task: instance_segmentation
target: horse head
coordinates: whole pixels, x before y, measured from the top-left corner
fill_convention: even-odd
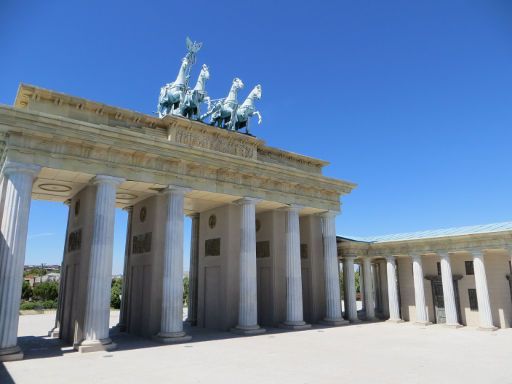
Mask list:
[[[262,93],[262,88],[260,84],[257,84],[250,93],[248,97],[249,98],[253,98],[259,100],[261,99]]]
[[[244,86],[244,85],[241,79],[237,78],[234,78],[233,81],[232,86],[233,90],[238,90],[243,88]]]

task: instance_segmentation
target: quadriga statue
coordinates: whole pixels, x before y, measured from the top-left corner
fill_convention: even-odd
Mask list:
[[[206,102],[209,110],[210,106],[210,97],[208,97],[206,90],[206,83],[210,76],[208,67],[205,63],[203,65],[194,89],[187,90],[183,101],[180,106],[179,114],[184,117],[191,118],[195,116],[200,116],[200,103]]]
[[[255,86],[241,106],[238,107],[236,113],[236,121],[234,126],[237,131],[241,129],[241,128],[245,128],[247,133],[249,134],[249,121],[252,116],[256,115],[258,118],[258,126],[262,121],[262,117],[260,112],[256,110],[255,105],[254,106],[255,100],[261,99],[262,93],[262,89],[260,84]]]
[[[238,98],[237,100],[238,91],[243,88],[244,84],[239,78],[235,78],[232,83],[228,96],[224,99],[222,99],[217,102],[209,109],[207,113],[201,116],[201,120],[209,116],[211,116],[210,124],[216,126],[230,130],[234,130],[237,116],[236,112],[238,107]]]

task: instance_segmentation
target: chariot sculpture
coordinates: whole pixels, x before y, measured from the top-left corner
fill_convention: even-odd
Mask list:
[[[175,81],[164,85],[161,89],[158,103],[157,112],[160,118],[170,115],[176,115],[201,121],[209,117],[211,125],[232,131],[237,131],[245,127],[245,133],[249,134],[249,121],[252,116],[258,116],[258,125],[262,120],[261,113],[255,109],[255,101],[261,99],[261,85],[256,85],[242,104],[238,104],[238,91],[244,88],[243,82],[238,78],[234,79],[227,97],[213,100],[207,95],[206,84],[210,76],[208,65],[203,64],[196,84],[193,89],[189,88],[189,81],[191,69],[196,60],[196,54],[202,48],[202,43],[193,42],[188,36],[186,39],[187,53],[183,59]],[[205,113],[201,114],[201,106],[204,102],[208,106]]]

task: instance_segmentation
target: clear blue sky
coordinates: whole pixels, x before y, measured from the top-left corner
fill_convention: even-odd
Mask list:
[[[119,1],[27,1],[3,0],[0,4],[0,103],[12,104],[20,81],[146,113],[154,113],[160,86],[173,80],[185,51],[184,36],[205,42],[192,76],[194,82],[201,63],[209,64],[211,77],[207,88],[212,97],[224,97],[234,76],[240,77],[246,85],[242,98],[257,82],[263,85],[263,97],[259,104],[264,124],[253,132],[271,145],[330,161],[325,174],[358,183],[358,188],[343,200],[343,214],[337,218],[337,232],[346,235],[369,235],[512,220],[511,138],[512,122],[512,2],[507,0],[353,1],[250,1],[141,2]],[[26,262],[60,263],[67,210],[60,204],[33,202]],[[124,212],[118,212],[114,272],[121,272],[125,222]]]

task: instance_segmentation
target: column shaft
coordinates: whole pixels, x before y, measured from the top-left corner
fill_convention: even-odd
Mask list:
[[[64,257],[66,253],[66,249],[71,215],[70,200],[66,200],[65,204],[68,208],[68,212],[64,243],[63,256],[63,261],[61,262],[59,282],[58,298],[58,302],[54,326],[48,333],[48,337],[58,338],[60,333],[60,328],[61,318],[63,311],[63,301],[65,285]]]
[[[182,342],[190,340],[190,336],[187,336],[183,330],[183,237],[184,215],[184,194],[188,191],[184,188],[170,187],[164,192],[167,198],[167,213],[165,227],[165,233],[163,257],[163,283],[161,329],[157,337],[159,341],[166,343]]]
[[[386,257],[387,272],[388,294],[389,312],[390,316],[389,321],[398,322],[402,321],[400,317],[399,303],[398,296],[398,286],[396,268],[396,264],[395,257],[391,256]]]
[[[347,319],[352,322],[357,322],[358,320],[355,282],[354,261],[354,257],[347,256],[343,260],[343,267],[345,271],[345,275],[346,279],[344,284],[345,286],[345,302],[347,306],[346,311]]]
[[[477,298],[480,323],[480,328],[485,329],[496,329],[493,323],[490,301],[487,282],[484,259],[484,253],[478,250],[472,252],[473,256],[474,273],[475,279]]]
[[[257,287],[256,254],[255,207],[257,200],[250,198],[243,198],[238,201],[241,207],[240,255],[240,270],[239,311],[238,324],[234,330],[235,332],[246,333],[260,333],[265,331],[257,324]]]
[[[441,270],[442,278],[443,294],[445,309],[446,321],[446,325],[451,326],[459,326],[455,295],[453,283],[453,277],[451,269],[450,257],[448,253],[444,253],[440,255],[441,259]]]
[[[363,258],[363,262],[364,282],[363,289],[364,287],[364,297],[366,313],[367,320],[375,320],[375,312],[374,291],[372,275],[371,266],[371,259],[367,258]]]
[[[326,305],[326,316],[323,322],[332,325],[339,325],[346,324],[341,314],[341,303],[339,277],[339,269],[337,253],[337,248],[335,224],[336,212],[327,212],[321,215],[321,220],[323,240],[324,262],[325,285]]]
[[[200,215],[197,213],[190,216],[192,221],[191,226],[190,260],[189,275],[189,293],[188,320],[192,325],[197,325],[197,313],[198,291],[198,273],[199,251],[199,219]]]
[[[427,310],[426,306],[424,286],[424,276],[421,255],[412,255],[413,269],[414,288],[415,296],[416,318],[416,323],[425,324],[429,323]]]
[[[287,290],[286,293],[286,319],[284,326],[292,328],[303,328],[307,326],[303,319],[303,307],[302,284],[301,270],[300,247],[299,213],[300,207],[292,206],[287,208],[286,207],[285,232],[286,277]]]
[[[131,252],[132,223],[133,213],[133,207],[131,206],[124,209],[128,212],[127,223],[127,228],[125,244],[125,250],[123,271],[122,284],[121,304],[120,311],[120,316],[118,326],[120,331],[122,332],[126,330],[127,323],[128,307],[127,303],[129,299],[128,295],[130,282],[129,279],[129,260]]]
[[[79,350],[83,352],[101,349],[111,349],[115,347],[109,337],[110,298],[111,294],[113,248],[115,215],[116,193],[117,186],[124,180],[110,176],[98,175],[91,181],[96,185],[95,210],[94,215],[88,278],[84,325],[84,340],[80,344]]]
[[[3,184],[5,184],[5,195],[0,228],[1,232],[0,245],[0,361],[17,360],[24,356],[17,344],[17,334],[19,315],[20,298],[23,279],[23,273],[31,198],[33,181],[40,169],[38,166],[7,162],[3,170]]]

